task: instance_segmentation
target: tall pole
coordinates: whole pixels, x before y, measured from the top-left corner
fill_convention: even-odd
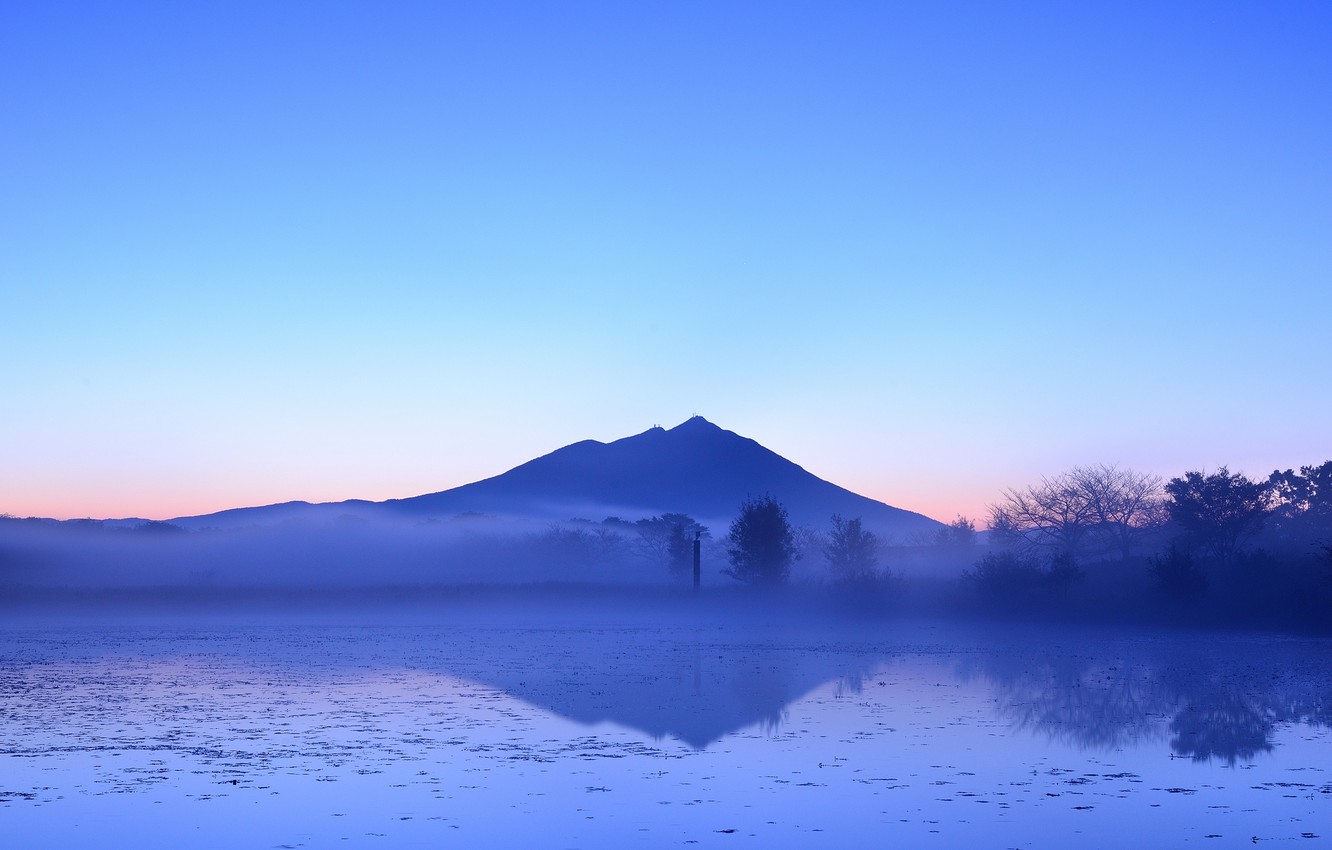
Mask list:
[[[701,532],[696,531],[696,536],[693,542],[693,588],[695,592],[699,591],[701,584]]]

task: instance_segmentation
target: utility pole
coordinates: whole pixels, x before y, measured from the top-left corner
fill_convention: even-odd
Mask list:
[[[696,593],[700,590],[701,582],[701,531],[696,531],[695,539],[693,542],[693,588]]]

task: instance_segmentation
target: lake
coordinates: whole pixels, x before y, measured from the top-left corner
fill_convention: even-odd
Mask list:
[[[998,625],[979,627],[924,621],[830,623],[633,616],[565,611],[554,617],[532,612],[431,618],[387,626],[371,618],[283,623],[274,618],[52,623],[29,620],[0,631],[0,817],[8,846],[36,847],[799,847],[896,846],[987,847],[1308,845],[1332,841],[1332,640],[1285,637]]]

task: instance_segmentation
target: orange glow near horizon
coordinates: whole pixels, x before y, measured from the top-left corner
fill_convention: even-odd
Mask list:
[[[385,484],[356,493],[332,492],[326,487],[230,487],[203,494],[184,492],[182,488],[136,493],[114,488],[86,488],[76,496],[49,488],[30,494],[22,501],[0,506],[0,512],[21,518],[37,517],[61,520],[80,519],[115,519],[136,518],[159,521],[180,517],[204,515],[231,509],[301,501],[316,503],[360,499],[375,501],[409,497],[442,490],[470,482],[461,481],[435,486],[396,486]],[[959,516],[968,517],[983,528],[988,502],[970,493],[967,498],[955,498],[936,490],[937,483],[930,487],[905,486],[899,481],[891,489],[895,496],[885,492],[886,488],[847,488],[867,497],[947,523]]]

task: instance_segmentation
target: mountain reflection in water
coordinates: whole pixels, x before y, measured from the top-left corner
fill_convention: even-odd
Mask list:
[[[928,623],[866,629],[720,625],[586,628],[565,623],[547,626],[331,628],[309,627],[26,633],[11,648],[3,679],[15,695],[52,685],[43,671],[52,658],[132,657],[169,671],[174,657],[195,666],[216,663],[218,677],[251,676],[235,670],[263,670],[274,682],[341,681],[359,671],[409,670],[474,683],[583,725],[610,723],[701,751],[740,731],[754,727],[768,734],[804,734],[784,727],[789,707],[816,692],[880,705],[917,706],[923,719],[948,713],[938,695],[959,684],[988,696],[1000,724],[1087,751],[1167,745],[1174,756],[1233,764],[1271,751],[1276,728],[1299,724],[1325,728],[1332,720],[1332,694],[1324,641],[1266,637],[1186,636],[1139,632],[1096,633],[1050,628],[1007,634]],[[118,687],[114,667],[108,667],[99,684],[109,693]],[[153,680],[152,666],[138,674]],[[858,696],[872,685],[872,698]]]
[[[468,635],[468,652],[453,655],[439,672],[481,683],[551,712],[585,724],[609,722],[641,731],[656,739],[669,736],[699,750],[734,732],[753,725],[772,732],[781,726],[787,706],[831,679],[857,684],[884,656],[814,649],[765,634],[699,634],[651,629],[578,630],[551,629],[518,632],[485,630]]]
[[[778,732],[789,705],[827,682],[837,682],[844,693],[858,693],[869,677],[897,673],[893,687],[908,687],[904,679],[920,676],[918,662],[937,661],[936,675],[992,687],[1000,716],[1016,727],[1091,751],[1149,745],[1165,739],[1175,755],[1201,761],[1218,759],[1230,764],[1271,751],[1273,728],[1284,723],[1326,727],[1332,719],[1332,691],[1320,643],[1311,641],[1239,638],[1134,634],[1131,638],[1096,637],[1052,631],[1020,637],[971,636],[983,646],[922,644],[915,640],[879,642],[861,635],[848,643],[722,631],[690,635],[655,630],[549,631],[533,633],[492,632],[473,635],[470,652],[452,657],[443,672],[497,688],[528,703],[582,723],[610,722],[642,731],[658,739],[669,735],[698,750],[750,725]]]
[[[1331,798],[1325,641],[1045,629],[991,631],[934,622],[863,623],[666,622],[590,627],[582,613],[383,626],[265,625],[261,623],[13,627],[0,630],[0,807],[10,845],[29,847],[90,846],[106,836],[135,848],[271,846],[525,846],[537,834],[550,845],[615,848],[696,842],[701,846],[859,846],[869,834],[890,846],[1061,848],[1074,845],[1181,846],[1207,838],[1292,840],[1323,837]]]

